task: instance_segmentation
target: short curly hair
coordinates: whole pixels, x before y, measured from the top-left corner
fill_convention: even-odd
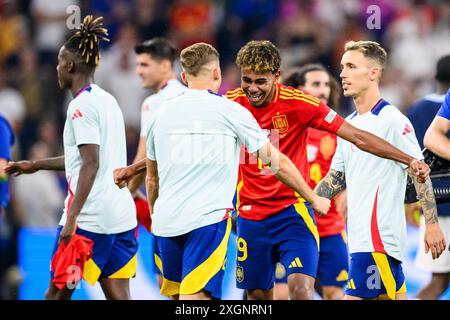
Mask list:
[[[267,40],[263,40],[261,41],[250,41],[240,49],[237,55],[236,62],[237,66],[244,69],[248,69],[253,71],[262,73],[269,72],[275,73],[279,71],[281,66],[281,58],[280,53],[277,47],[271,42]]]

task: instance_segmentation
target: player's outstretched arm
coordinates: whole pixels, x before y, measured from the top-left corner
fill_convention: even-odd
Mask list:
[[[417,179],[423,184],[429,175],[430,170],[427,164],[422,161],[420,161],[403,152],[388,142],[366,131],[356,128],[346,121],[344,122],[337,132],[338,136],[352,143],[360,149],[383,158],[389,159],[403,163],[412,169]]]
[[[145,173],[146,167],[146,159],[141,160],[126,167],[125,167],[114,169],[113,174],[115,184],[121,188],[125,187],[135,175],[143,173]]]
[[[149,204],[150,214],[153,214],[153,210],[154,204],[158,196],[159,192],[159,179],[157,166],[157,162],[149,159],[147,159],[146,162],[147,171],[146,180],[146,188],[148,204]]]
[[[450,140],[447,136],[447,133],[450,129],[450,120],[439,116],[436,116],[430,126],[427,130],[424,139],[424,143],[425,147],[441,157],[445,159],[450,160]]]
[[[76,190],[73,199],[73,201],[67,213],[67,220],[60,234],[60,240],[67,244],[75,233],[77,225],[76,220],[80,213],[93,186],[99,167],[99,145],[93,144],[87,144],[78,146],[82,163],[81,165]]]
[[[308,202],[309,202],[315,211],[321,214],[326,214],[330,207],[330,200],[316,195],[308,185],[300,173],[291,160],[277,149],[270,143],[266,143],[257,153],[263,162],[268,164],[271,170],[280,181],[298,193]]]
[[[330,200],[336,195],[340,192],[346,189],[346,185],[345,174],[344,172],[337,171],[333,169],[330,169],[326,176],[323,178],[315,188],[314,191],[317,195],[330,199]]]
[[[64,156],[49,158],[33,161],[24,160],[16,162],[10,161],[5,168],[5,172],[8,174],[13,174],[16,176],[22,174],[31,174],[36,172],[40,170],[44,170],[63,171],[65,170]]]
[[[439,225],[436,203],[432,183],[430,177],[423,183],[419,183],[414,179],[413,179],[418,198],[420,202],[425,220],[425,235],[424,239],[425,243],[425,251],[427,254],[430,250],[433,259],[437,259],[446,248],[445,238]],[[411,177],[413,175],[410,169],[408,172]]]

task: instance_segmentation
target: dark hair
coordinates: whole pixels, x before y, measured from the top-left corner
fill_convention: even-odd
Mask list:
[[[101,40],[109,41],[107,29],[103,27],[103,22],[102,24],[103,17],[98,17],[94,19],[93,15],[88,15],[83,20],[80,26],[70,38],[65,42],[64,47],[69,51],[77,55],[80,59],[79,63],[88,67],[89,71],[95,70],[99,62],[100,57],[99,44]]]
[[[141,54],[146,53],[152,56],[153,59],[162,60],[167,59],[173,64],[177,56],[177,50],[173,44],[168,40],[164,38],[157,37],[150,40],[145,41],[135,46],[134,50],[136,54]]]
[[[261,41],[250,41],[240,49],[237,55],[236,61],[236,65],[241,68],[263,73],[268,72],[276,73],[280,70],[281,62],[281,58],[280,53],[277,47],[271,42],[267,40],[263,40]]]
[[[339,107],[341,97],[340,90],[341,90],[338,82],[324,66],[320,64],[308,64],[301,67],[295,68],[288,72],[286,78],[283,79],[283,84],[289,86],[296,88],[296,89],[305,85],[306,81],[306,74],[310,72],[317,71],[321,71],[325,72],[329,75],[330,81],[330,98],[327,104],[337,110]]]
[[[450,55],[447,55],[442,57],[438,60],[436,67],[436,72],[435,79],[440,82],[450,83]]]

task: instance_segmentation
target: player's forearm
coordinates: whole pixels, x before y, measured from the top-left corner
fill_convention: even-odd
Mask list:
[[[60,157],[45,158],[47,159],[37,160],[33,161],[33,167],[37,170],[47,170],[60,171],[64,171],[65,169],[65,157],[63,156],[58,156]]]
[[[424,143],[425,147],[437,155],[445,159],[450,160],[450,139],[447,138],[446,134],[437,131],[430,127],[426,134],[424,138]]]
[[[130,191],[133,195],[134,196],[136,192],[145,180],[145,172],[141,172],[139,173],[138,173],[132,178],[128,184],[128,187]]]
[[[360,149],[378,156],[384,158],[400,162],[408,166],[415,159],[409,155],[403,152],[391,144],[375,135],[363,130],[358,129],[350,124],[345,122],[338,131],[337,134],[344,139],[348,140]]]
[[[147,199],[149,206],[150,210],[150,214],[153,214],[153,210],[155,202],[158,197],[159,191],[159,181],[158,177],[152,176],[146,176],[146,185]]]
[[[326,176],[321,180],[314,190],[315,193],[319,196],[327,198],[331,200],[337,194],[345,189],[346,187],[345,173],[331,169]]]
[[[141,163],[135,167],[138,172],[140,168],[144,173],[146,166],[146,160],[145,162],[146,154],[146,139],[142,137],[141,137],[139,141],[139,143],[135,158],[134,157],[133,164]],[[128,184],[128,187],[130,191],[133,195],[134,196],[136,192],[145,180],[145,174],[143,173],[137,172],[135,176],[132,178]]]
[[[312,190],[306,182],[303,177],[295,166],[292,162],[288,157],[281,153],[280,152],[279,159],[279,166],[275,172],[274,170],[276,178],[281,182],[295,191],[303,197],[308,203],[313,203],[317,196]]]
[[[419,199],[425,220],[425,225],[431,224],[438,223],[438,217],[436,203],[432,183],[429,177],[423,184],[418,182],[414,179],[414,175],[409,172],[409,174],[412,178],[417,194],[417,198]]]

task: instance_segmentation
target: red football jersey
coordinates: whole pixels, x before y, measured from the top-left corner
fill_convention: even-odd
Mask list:
[[[299,90],[278,84],[276,90],[273,101],[265,107],[256,108],[251,105],[241,88],[227,92],[227,98],[240,103],[252,113],[262,129],[267,131],[272,143],[294,163],[307,182],[309,181],[309,169],[306,152],[307,144],[307,131],[309,127],[320,129],[335,133],[345,120],[337,114],[317,98],[306,94]],[[261,220],[279,212],[289,206],[299,201],[299,195],[279,181],[261,161],[245,151],[245,159],[241,159],[241,163],[239,167],[239,180],[237,188],[237,202],[236,207],[240,216],[252,220]]]
[[[310,178],[309,185],[313,190],[316,186],[329,171],[332,159],[336,149],[337,143],[337,139],[336,135],[323,131],[311,128],[308,130],[308,159],[310,167]],[[326,215],[319,217],[315,212],[315,217],[317,222],[317,226],[320,237],[329,236],[338,234],[345,229],[345,223],[344,218],[336,209],[335,201],[332,200],[330,209]]]

